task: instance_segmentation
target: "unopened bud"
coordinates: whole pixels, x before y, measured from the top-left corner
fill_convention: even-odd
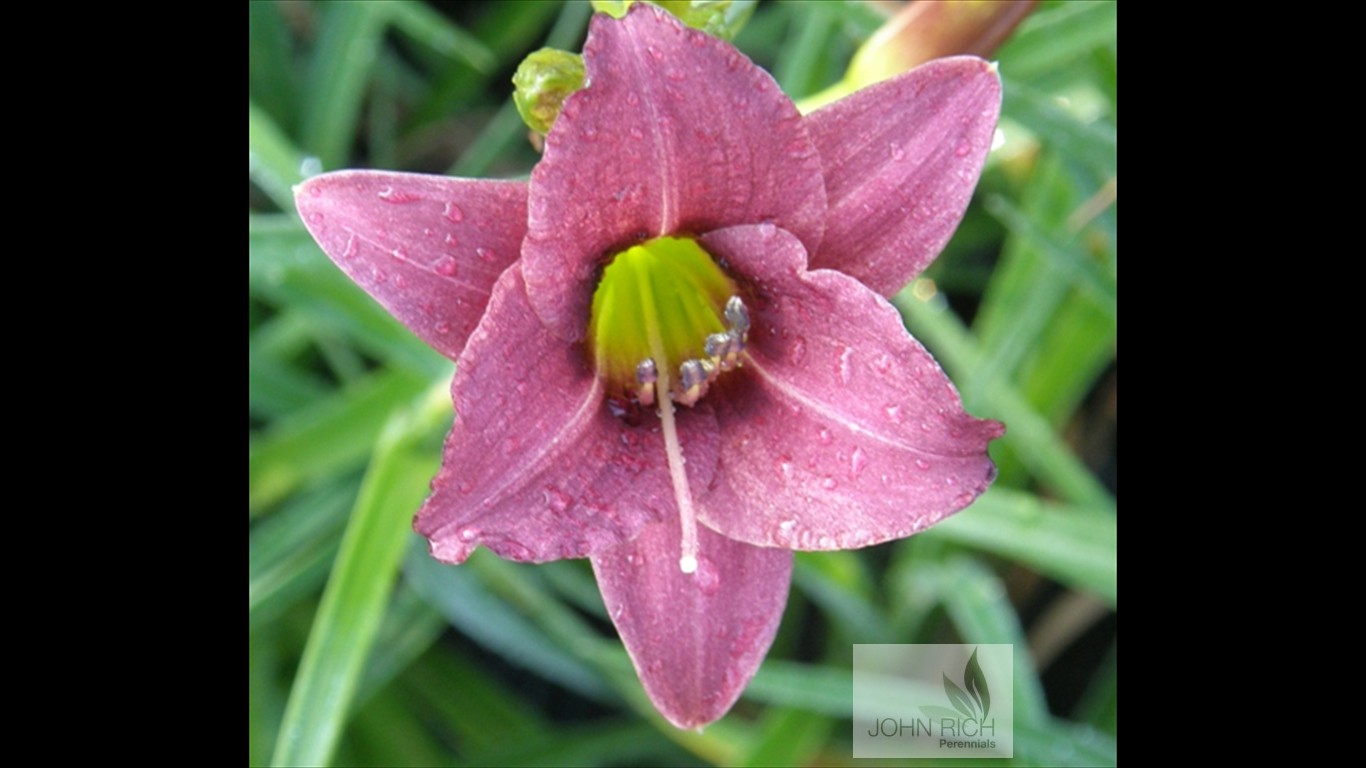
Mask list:
[[[547,133],[558,116],[565,100],[583,86],[585,74],[583,61],[580,55],[558,49],[544,48],[529,55],[522,61],[512,79],[515,89],[513,98],[517,109],[523,120],[532,130],[543,135]]]

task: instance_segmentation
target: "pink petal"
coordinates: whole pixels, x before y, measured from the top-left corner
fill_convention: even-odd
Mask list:
[[[829,270],[806,271],[800,241],[784,231],[763,227],[737,227],[704,236],[703,245],[749,279],[754,294],[747,363],[739,372],[722,376],[707,397],[715,409],[721,436],[721,462],[716,486],[700,499],[699,520],[727,536],[754,544],[808,550],[860,547],[914,534],[972,502],[995,477],[996,469],[987,455],[988,442],[1004,434],[1003,424],[966,415],[953,385],[925,349],[907,333],[899,315],[885,299],[849,276]]]
[[[545,155],[532,174],[523,269],[533,306],[552,331],[567,341],[582,338],[598,270],[605,259],[642,239],[673,233],[699,233],[735,224],[771,221],[792,231],[813,248],[821,241],[825,218],[825,194],[819,158],[792,103],[769,76],[728,44],[679,24],[673,15],[641,2],[621,22],[604,15],[594,16],[584,50],[588,87],[568,99],[546,140]]]
[[[645,689],[657,709],[678,728],[696,728],[716,720],[729,710],[758,668],[772,642],[785,607],[792,566],[792,554],[788,550],[760,548],[730,540],[704,528],[699,529],[699,570],[690,576],[678,570],[680,529],[676,519],[646,527],[635,540],[593,557],[593,567],[608,610],[620,634]]]
[[[311,178],[296,187],[296,204],[307,228],[330,258],[349,276],[421,339],[451,359],[457,358],[484,311],[492,287],[500,274],[517,259],[525,230],[527,185],[521,182],[487,181],[379,171],[340,171]]]
[[[548,335],[528,304],[519,269],[507,270],[494,288],[487,313],[461,354],[452,388],[457,418],[446,442],[442,469],[432,482],[432,493],[415,519],[415,530],[429,538],[433,557],[459,564],[481,543],[507,559],[533,561],[586,556],[632,538],[645,524],[678,516],[656,415],[641,414],[640,426],[632,427],[613,415],[604,399],[603,386],[579,350]],[[679,426],[690,482],[701,488],[711,481],[716,463],[716,423],[710,408],[698,407]]]
[[[1001,102],[1000,80],[991,64],[971,56],[939,59],[890,80],[868,87],[809,115],[806,122],[823,160],[830,211],[825,239],[809,260],[812,268],[835,268],[856,278],[881,295],[893,295],[929,265],[940,252],[964,215],[991,144]]]

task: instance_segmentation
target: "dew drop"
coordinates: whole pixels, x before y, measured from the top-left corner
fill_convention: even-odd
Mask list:
[[[444,276],[453,276],[457,270],[457,263],[454,257],[448,255],[443,256],[434,263],[433,268],[437,274]]]
[[[828,535],[826,536],[821,536],[819,540],[819,544],[822,549],[833,549],[835,545],[835,541]]]
[[[966,157],[971,151],[971,144],[966,140],[961,140],[957,145],[955,149],[955,155],[958,157]]]
[[[822,427],[818,432],[818,440],[821,445],[830,445],[833,439],[830,431],[826,428]]]
[[[637,139],[643,139],[643,134],[640,128],[634,126],[629,129],[629,133],[632,138]]]
[[[444,238],[445,244],[449,246],[454,247],[458,246],[458,241],[453,234],[447,233]]]
[[[878,373],[883,375],[888,374],[892,366],[892,360],[890,356],[884,353],[879,355],[873,362],[873,366]]]
[[[770,221],[764,221],[758,225],[759,234],[766,239],[772,238],[776,233],[776,225]]]
[[[407,279],[401,274],[396,274],[394,278],[394,283],[396,287],[402,289],[407,287]]]
[[[955,500],[956,504],[960,507],[965,507],[972,503],[975,499],[975,495],[969,492],[965,492],[958,495]]]
[[[480,532],[477,528],[467,527],[460,531],[459,536],[462,541],[469,542],[477,538]]]
[[[794,473],[794,465],[790,458],[785,457],[779,461],[779,470],[784,480],[790,481],[793,477]]]
[[[449,323],[445,321],[439,321],[434,326],[435,331],[439,334],[444,335],[450,333],[451,327]]]
[[[932,467],[929,462],[922,458],[918,458],[914,461],[917,467],[922,470],[928,470]]]
[[[376,283],[384,283],[387,279],[387,273],[377,267],[371,270],[373,279]]]
[[[628,91],[625,98],[628,104],[633,105],[638,104],[639,100],[639,96],[633,91]]]
[[[796,520],[785,520],[780,523],[774,537],[775,541],[781,544],[791,544],[796,525]]]
[[[309,223],[318,224],[323,221],[323,215],[320,213],[314,212],[307,215]]]
[[[407,260],[408,256],[407,251],[401,247],[396,247],[391,251],[391,255],[396,259],[403,261]]]
[[[647,51],[651,57],[658,61],[662,61],[664,58],[664,53],[657,47],[653,45],[647,46]]]
[[[447,202],[443,211],[444,216],[453,223],[460,223],[464,218],[464,213],[460,206]]]
[[[840,357],[838,368],[838,374],[841,381],[844,385],[848,385],[852,377],[852,360],[853,352],[852,348],[845,348]]]
[[[806,342],[802,337],[797,337],[789,348],[789,362],[794,365],[798,365],[804,360],[806,353]]]
[[[619,622],[623,618],[625,614],[625,610],[623,605],[618,605],[612,613],[613,620]]]
[[[378,192],[378,197],[385,202],[396,204],[401,204],[410,203],[420,199],[418,196],[408,193],[396,190],[391,186],[387,186]]]
[[[901,406],[896,404],[889,404],[884,407],[884,413],[889,422],[896,424],[902,423],[903,419]]]
[[[889,144],[890,155],[892,159],[898,161],[903,159],[905,155],[904,150],[900,144],[895,142]]]
[[[570,498],[560,490],[554,487],[547,487],[543,492],[543,500],[552,511],[557,514],[563,514],[568,508],[570,504]]]
[[[838,483],[833,477],[825,477],[821,483],[821,487],[826,490],[832,490],[837,489]]]
[[[494,254],[490,249],[483,247],[478,247],[476,250],[476,255],[486,261],[494,261]]]
[[[856,478],[863,472],[867,465],[868,461],[866,454],[861,448],[856,447],[852,453],[850,461],[851,465],[851,478]]]

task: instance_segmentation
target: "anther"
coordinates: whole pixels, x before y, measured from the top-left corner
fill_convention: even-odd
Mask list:
[[[679,387],[680,393],[673,398],[678,403],[687,406],[692,406],[706,393],[716,368],[709,360],[687,360],[680,367],[680,378]]]
[[[727,301],[724,312],[727,322],[732,329],[738,331],[741,339],[747,334],[750,328],[750,318],[747,308],[739,296],[731,296]]]
[[[646,406],[653,404],[655,395],[655,386],[658,376],[656,365],[653,359],[647,358],[639,363],[636,368],[636,376],[639,386],[637,390],[637,399],[641,405]]]
[[[719,361],[729,353],[732,340],[732,336],[728,333],[714,333],[707,337],[704,344],[704,353],[715,362]]]

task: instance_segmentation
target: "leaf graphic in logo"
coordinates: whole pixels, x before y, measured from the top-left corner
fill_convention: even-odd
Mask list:
[[[936,718],[945,719],[958,719],[959,713],[952,709],[940,706],[930,705],[919,707],[924,714],[932,719]]]
[[[986,679],[977,658],[977,649],[974,650],[964,670],[964,684],[967,690],[976,700],[982,712],[982,719],[986,719],[990,706],[990,696]]]
[[[954,683],[948,678],[946,674],[943,674],[943,681],[946,693],[954,707],[962,713],[965,718],[974,718],[973,706],[967,695]]]

